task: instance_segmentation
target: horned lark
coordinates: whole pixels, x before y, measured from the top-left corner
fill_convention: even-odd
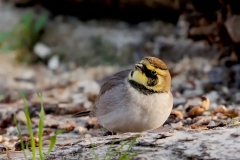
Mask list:
[[[156,129],[164,124],[171,112],[173,104],[173,99],[172,95],[170,91],[171,81],[171,77],[167,67],[165,63],[161,60],[157,58],[153,57],[146,57],[137,64],[136,63],[134,69],[130,70],[125,70],[117,73],[109,78],[102,86],[97,100],[91,111],[81,112],[74,115],[74,117],[78,117],[90,115],[94,115],[98,118],[99,122],[102,126],[110,131],[115,132],[121,133],[130,132],[139,132]]]

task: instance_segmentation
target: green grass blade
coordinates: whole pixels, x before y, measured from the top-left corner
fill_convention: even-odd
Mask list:
[[[56,143],[57,138],[57,134],[58,136],[59,134],[67,132],[66,130],[57,130],[55,135],[51,137],[50,141],[50,145],[47,153],[45,158],[47,158],[54,147]]]
[[[30,25],[33,21],[33,13],[29,12],[25,12],[22,17],[21,16],[20,23],[21,23],[25,26],[26,26]]]
[[[26,100],[24,94],[20,91],[19,91],[22,98],[24,102],[24,111],[27,121],[27,125],[30,137],[31,142],[32,156],[32,160],[36,160],[36,150],[34,136],[33,134],[31,121],[30,116],[28,109]]]
[[[119,158],[119,160],[126,160],[130,159],[135,156],[139,154],[136,153],[132,154],[128,154],[131,149],[136,142],[136,141],[138,137],[139,136],[135,137],[131,142],[130,140],[130,144],[128,148]]]
[[[135,144],[138,137],[138,136],[134,138],[131,142],[128,148],[125,152],[126,153],[130,151],[134,144]]]
[[[24,144],[23,143],[23,139],[20,128],[16,119],[16,117],[14,114],[14,122],[17,128],[18,133],[20,140],[21,148],[23,152],[25,159],[27,159],[27,157],[25,151]]]
[[[108,158],[110,151],[111,150],[114,143],[114,141],[112,141],[112,142],[107,151],[107,152],[104,157],[104,160],[108,160]]]
[[[12,32],[3,32],[5,33],[0,33],[0,43],[4,43],[6,40],[12,36]]]
[[[91,141],[91,146],[93,154],[95,158],[95,160],[99,160],[99,158],[95,151],[95,148],[93,144],[92,143]]]
[[[120,159],[117,160],[129,160],[138,155],[138,153],[134,153],[132,154],[124,155],[118,158]]]
[[[126,144],[130,142],[125,142],[127,143],[123,143],[117,150],[112,153],[109,157],[110,160],[113,159],[113,158],[117,153],[121,151]]]
[[[48,151],[46,155],[46,159],[47,158],[54,147],[56,142],[57,136],[58,135],[55,135],[51,137],[50,142],[51,140],[50,145]]]
[[[48,18],[48,15],[46,14],[41,15],[40,17],[36,22],[33,29],[34,33],[36,33],[36,34],[40,32],[45,26],[47,22]]]
[[[130,143],[129,147],[128,148],[123,154],[124,155],[122,155],[118,158],[122,158],[123,157],[123,160],[124,160],[124,156],[125,157],[130,155],[127,155],[127,154],[135,143],[137,138],[139,137],[135,137],[133,140],[129,141],[126,142],[121,145],[116,151],[112,153],[109,157],[110,160],[113,159],[114,156],[123,149],[124,146]]]
[[[65,130],[57,130],[55,134],[58,135],[63,133],[67,133],[69,131]]]
[[[44,110],[43,105],[42,95],[40,93],[36,93],[38,94],[38,98],[39,98],[41,104],[40,119],[38,127],[39,134],[38,132],[39,146],[39,151],[40,159],[43,160],[44,160],[43,151],[43,146],[42,142],[43,132],[44,124],[45,114]]]

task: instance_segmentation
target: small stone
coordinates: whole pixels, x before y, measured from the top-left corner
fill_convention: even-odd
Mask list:
[[[87,128],[80,126],[78,126],[77,129],[80,134],[86,134],[88,132]]]
[[[59,56],[55,55],[56,56],[51,57],[49,61],[48,62],[48,68],[52,70],[57,70],[59,68],[60,64]]]
[[[173,104],[175,105],[173,106],[177,106],[177,105],[186,103],[186,101],[187,101],[185,97],[181,97],[177,98],[178,97],[174,98]]]
[[[176,129],[179,130],[177,129],[182,129],[183,128],[183,124],[180,120],[178,123],[171,123],[172,128]]]
[[[209,72],[208,77],[210,82],[213,83],[219,83],[224,82],[225,78],[227,78],[227,77],[222,75],[222,73],[227,73],[227,72],[226,68],[222,67],[213,67],[211,71]]]
[[[6,137],[3,137],[3,141],[7,142],[10,141],[10,138]]]
[[[221,89],[223,93],[228,94],[229,92],[229,91],[228,87],[224,86],[223,85]]]
[[[24,111],[19,111],[16,116],[16,119],[21,122],[22,122],[26,125],[27,125],[27,121]]]
[[[93,95],[98,95],[100,90],[100,86],[97,82],[93,81],[85,80],[86,81],[81,81],[77,83],[77,87],[79,88],[79,92],[80,91],[86,95],[90,96]]]
[[[217,124],[213,121],[210,121],[208,125],[208,127],[213,127]]]
[[[212,91],[206,94],[206,95],[209,99],[211,102],[216,102],[219,98],[219,93],[218,95],[217,91]]]
[[[198,96],[203,94],[203,89],[201,88],[197,88],[193,90],[184,90],[183,94],[185,97],[189,97]]]
[[[34,50],[33,48],[35,54],[41,58],[44,59],[51,54],[51,49],[47,46],[45,44],[38,42],[40,43],[38,43],[34,46]]]

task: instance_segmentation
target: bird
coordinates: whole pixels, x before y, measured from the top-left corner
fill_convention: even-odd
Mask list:
[[[156,129],[162,126],[169,116],[173,106],[173,97],[171,91],[171,77],[169,69],[161,59],[154,57],[144,57],[140,62],[134,65],[133,69],[126,69],[115,74],[109,77],[101,87],[97,100],[91,109],[87,111],[77,113],[72,117],[92,116],[96,116],[100,124],[106,129],[108,133],[142,132]]]

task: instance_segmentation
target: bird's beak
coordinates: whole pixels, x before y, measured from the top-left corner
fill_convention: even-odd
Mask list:
[[[138,70],[143,71],[143,65],[141,64],[135,64],[135,69]]]

